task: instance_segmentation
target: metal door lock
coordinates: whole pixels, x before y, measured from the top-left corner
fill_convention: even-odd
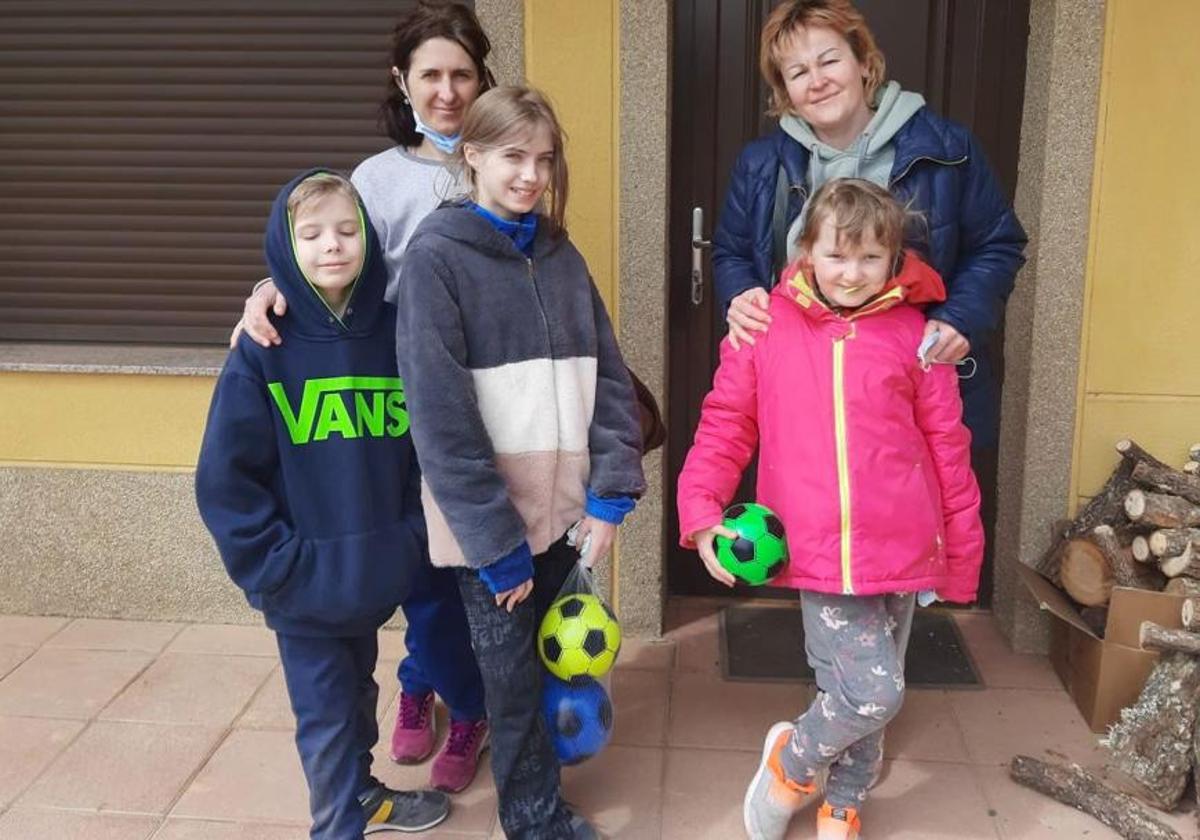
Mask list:
[[[703,263],[703,251],[712,247],[711,241],[703,238],[703,220],[704,212],[702,207],[694,207],[692,215],[692,236],[691,240],[692,256],[690,297],[693,305],[698,306],[703,302],[704,290]]]

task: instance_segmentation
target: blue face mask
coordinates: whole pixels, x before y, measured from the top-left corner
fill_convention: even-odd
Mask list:
[[[461,132],[451,135],[442,134],[424,123],[416,110],[412,105],[410,96],[402,81],[398,79],[398,84],[411,108],[416,131],[429,139],[443,154],[450,155],[455,154],[461,138]]]
[[[458,147],[461,137],[461,132],[451,135],[447,135],[440,133],[423,123],[419,115],[414,108],[413,115],[416,131],[426,137],[442,152],[447,155],[452,155]]]

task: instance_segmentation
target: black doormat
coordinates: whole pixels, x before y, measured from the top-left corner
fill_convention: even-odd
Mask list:
[[[787,682],[813,682],[814,674],[806,660],[802,619],[799,608],[749,605],[734,605],[722,610],[720,617],[720,646],[722,674],[726,679],[740,681]],[[935,609],[918,609],[915,615],[906,657],[905,676],[907,685],[953,689],[983,688],[981,680],[956,623],[947,611]]]

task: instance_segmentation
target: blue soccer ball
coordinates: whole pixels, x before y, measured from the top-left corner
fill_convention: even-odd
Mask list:
[[[594,679],[584,678],[575,684],[569,684],[545,674],[542,707],[547,728],[561,765],[579,764],[600,752],[611,738],[613,723],[613,711],[611,702],[603,686]]]

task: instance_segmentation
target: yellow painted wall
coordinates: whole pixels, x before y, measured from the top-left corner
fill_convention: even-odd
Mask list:
[[[570,190],[567,219],[570,236],[584,256],[615,323],[618,261],[619,0],[525,0],[525,62],[527,82],[547,93],[568,136],[566,154],[570,170]]]
[[[1080,379],[1073,494],[1077,498],[1098,490],[1117,460],[1112,448],[1116,440],[1130,436],[1166,462],[1182,464],[1189,445],[1200,440],[1200,336],[1195,327],[1200,275],[1200,172],[1194,148],[1200,133],[1200,53],[1195,36],[1200,29],[1200,4],[1193,0],[1156,0],[1150,15],[1143,0],[1108,0]]]
[[[214,381],[212,377],[86,374],[32,373],[0,373],[0,463],[37,467],[188,469],[195,465]]]
[[[572,242],[581,250],[614,324],[618,323],[619,226],[619,0],[525,0],[525,80],[548,96],[567,136],[565,151],[571,178],[566,221]],[[619,611],[620,593],[618,585],[621,557],[618,543],[612,554],[610,601]]]

